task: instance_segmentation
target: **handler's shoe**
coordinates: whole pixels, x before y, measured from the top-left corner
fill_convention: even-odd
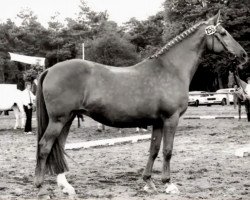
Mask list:
[[[32,135],[34,133],[30,132],[24,132],[24,134],[28,135]]]

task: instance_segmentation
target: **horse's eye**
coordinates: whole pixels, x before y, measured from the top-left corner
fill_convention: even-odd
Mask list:
[[[222,36],[226,36],[228,34],[224,31],[219,34]]]

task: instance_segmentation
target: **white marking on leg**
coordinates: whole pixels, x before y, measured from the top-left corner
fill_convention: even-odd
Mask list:
[[[24,110],[23,105],[21,102],[18,102],[17,104],[19,111],[18,110],[19,116],[19,118],[21,122],[21,128],[23,129],[25,127],[26,119],[26,115]]]
[[[146,181],[146,184],[143,189],[145,190],[143,191],[146,191],[148,193],[158,193],[157,188],[156,188],[154,183],[153,183],[152,179],[150,179]]]
[[[71,186],[73,185],[69,184],[66,178],[65,173],[61,173],[63,174],[58,174],[57,179],[58,188],[59,187],[62,189],[63,193],[67,194],[71,196],[76,194],[75,189]]]
[[[23,109],[23,112],[20,112],[21,124],[21,125],[22,130],[25,126],[26,120],[26,115]]]
[[[168,182],[165,186],[166,188],[165,192],[168,194],[180,194],[180,192],[176,185],[172,183],[169,184]]]

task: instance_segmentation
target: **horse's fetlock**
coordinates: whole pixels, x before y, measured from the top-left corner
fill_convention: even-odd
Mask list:
[[[166,177],[162,178],[162,182],[165,183],[163,184],[170,183],[171,179],[169,177]]]
[[[170,149],[165,149],[164,148],[163,153],[164,158],[168,160],[169,159],[171,159],[172,155],[172,150]]]
[[[157,153],[153,153],[151,156],[154,161],[158,155],[158,151]]]
[[[151,175],[142,174],[144,175],[142,177],[144,181],[146,181],[150,179],[151,179]]]

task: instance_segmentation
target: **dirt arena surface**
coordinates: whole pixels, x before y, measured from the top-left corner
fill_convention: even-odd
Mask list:
[[[161,151],[155,162],[153,174],[153,179],[160,193],[156,194],[148,194],[143,191],[144,183],[141,176],[148,158],[149,140],[132,144],[128,143],[114,146],[74,150],[67,150],[67,152],[78,164],[67,158],[70,170],[66,177],[76,190],[78,199],[91,199],[152,200],[183,200],[187,199],[246,200],[250,199],[250,157],[238,157],[234,155],[236,149],[243,147],[250,143],[250,123],[243,119],[239,121],[235,119],[187,120],[181,118],[175,139],[173,155],[171,162],[172,180],[178,187],[181,193],[177,195],[168,195],[164,193],[164,188],[161,182],[162,156]],[[11,112],[9,116],[0,115],[0,199],[8,200],[37,199],[38,190],[33,186],[36,150],[36,135],[24,135],[21,130],[13,130],[14,120]],[[79,129],[75,120],[71,130],[67,142],[70,143],[133,135],[137,134],[134,129],[125,129],[121,135],[115,128],[108,128],[102,133],[96,132],[96,123],[85,117],[85,122]],[[189,107],[185,115],[238,115],[232,106],[203,106],[201,107]],[[49,190],[51,199],[69,199],[56,186],[56,176],[47,176],[46,175],[45,183]]]

